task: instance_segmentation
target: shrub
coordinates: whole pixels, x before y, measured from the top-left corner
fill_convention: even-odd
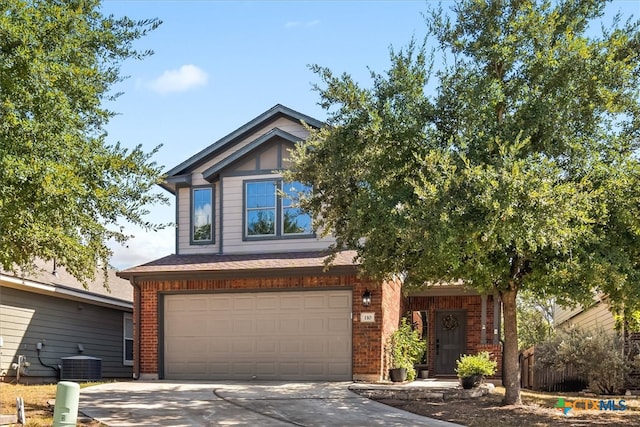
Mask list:
[[[392,368],[405,368],[407,371],[407,379],[410,381],[415,379],[416,374],[414,364],[419,363],[424,353],[426,346],[426,342],[422,340],[418,330],[413,330],[411,325],[406,318],[402,318],[400,326],[390,337],[388,343],[388,352]]]
[[[486,376],[492,375],[496,372],[497,362],[491,359],[491,353],[484,351],[474,355],[462,355],[458,361],[457,359],[457,366],[455,370],[459,378],[471,377],[475,375]]]
[[[617,335],[600,329],[594,332],[584,331],[573,327],[568,330],[559,332],[555,338],[543,343],[536,348],[536,364],[542,367],[554,368],[559,370],[570,364],[574,367],[578,375],[587,380],[589,389],[594,392],[604,394],[615,394],[624,388],[627,375],[630,367],[628,361],[623,352],[623,342]]]

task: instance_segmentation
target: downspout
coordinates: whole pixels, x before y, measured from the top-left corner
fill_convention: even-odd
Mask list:
[[[134,288],[134,314],[133,318],[134,322],[134,366],[133,379],[139,380],[140,376],[140,368],[141,356],[140,352],[141,348],[140,342],[141,330],[140,318],[141,308],[141,289],[134,276],[131,276],[130,282]]]

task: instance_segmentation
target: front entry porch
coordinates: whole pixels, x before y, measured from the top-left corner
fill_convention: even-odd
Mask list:
[[[443,285],[430,288],[417,294],[411,294],[408,298],[407,303],[413,324],[427,342],[427,350],[418,367],[421,371],[427,369],[430,377],[455,377],[456,361],[464,354],[475,354],[482,351],[489,351],[498,362],[498,369],[495,377],[501,377],[501,365],[502,347],[500,343],[500,300],[492,295],[480,295],[456,285]]]

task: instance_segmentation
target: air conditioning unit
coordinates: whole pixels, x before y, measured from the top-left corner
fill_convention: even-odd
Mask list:
[[[82,381],[96,381],[102,379],[102,359],[88,356],[72,356],[62,358],[61,380]]]

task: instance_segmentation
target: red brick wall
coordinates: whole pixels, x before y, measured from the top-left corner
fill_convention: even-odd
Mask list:
[[[435,339],[436,331],[435,318],[437,310],[464,310],[466,314],[466,354],[474,354],[481,351],[489,351],[499,363],[496,376],[500,377],[501,369],[501,345],[493,345],[494,315],[494,307],[493,296],[489,295],[487,299],[486,310],[486,344],[481,344],[481,296],[443,296],[421,297],[410,297],[408,309],[412,311],[428,311],[428,359],[430,372],[435,372]]]
[[[400,310],[400,283],[381,284],[352,275],[333,276],[322,275],[320,276],[273,277],[218,280],[208,279],[152,280],[137,280],[141,294],[141,301],[139,317],[140,329],[140,337],[134,336],[138,341],[140,358],[137,353],[138,345],[134,346],[135,350],[134,361],[140,365],[133,369],[143,376],[155,376],[159,371],[158,345],[159,341],[158,310],[159,294],[164,292],[210,290],[254,290],[277,289],[338,288],[343,287],[352,289],[352,313],[353,317],[352,330],[352,372],[354,379],[379,381],[383,375],[384,341],[387,335],[397,327]],[[375,323],[360,323],[361,312],[374,312]],[[362,307],[362,295],[367,288],[372,294],[372,302],[370,307]]]

